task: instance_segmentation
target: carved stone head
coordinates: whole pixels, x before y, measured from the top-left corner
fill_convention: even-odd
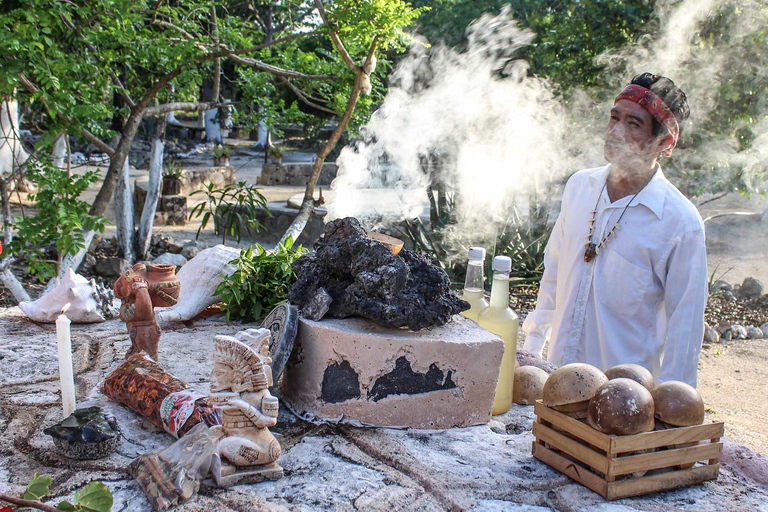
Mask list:
[[[221,392],[229,390],[234,392],[257,391],[268,389],[268,379],[263,360],[257,351],[233,337],[220,335],[215,337],[214,366],[211,375],[211,392]]]

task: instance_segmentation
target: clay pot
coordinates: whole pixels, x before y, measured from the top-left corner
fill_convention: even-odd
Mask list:
[[[182,184],[181,179],[174,177],[167,176],[163,178],[162,194],[163,196],[178,195],[181,193],[181,188]]]
[[[220,158],[214,158],[214,166],[219,167],[225,167],[230,165],[230,157],[222,157]]]
[[[169,307],[175,305],[178,301],[180,290],[180,283],[175,274],[176,266],[172,264],[158,264],[147,266],[144,274],[137,273],[146,279],[148,283],[153,307]]]

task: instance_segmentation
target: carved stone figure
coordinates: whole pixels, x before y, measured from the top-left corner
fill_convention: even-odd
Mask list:
[[[157,362],[158,346],[161,330],[157,322],[154,311],[154,307],[168,307],[177,303],[180,289],[180,284],[175,275],[175,265],[147,265],[139,263],[122,274],[114,284],[115,295],[123,301],[120,312],[120,319],[126,322],[132,345],[125,357],[143,350],[153,359]]]
[[[221,475],[214,475],[217,484],[222,487],[282,478],[283,473],[281,467],[275,463],[281,452],[279,442],[267,428],[277,424],[278,401],[268,390],[271,378],[268,354],[270,332],[265,329],[251,329],[238,333],[237,337],[225,336],[215,336],[214,366],[211,376],[210,401],[222,411],[222,423],[220,427],[222,436],[219,446],[221,461]]]

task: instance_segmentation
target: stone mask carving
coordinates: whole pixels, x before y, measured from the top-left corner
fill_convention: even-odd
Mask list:
[[[270,332],[266,329],[251,329],[239,333],[235,336],[215,336],[214,367],[211,376],[211,390],[210,399],[215,406],[222,411],[222,423],[220,429],[221,440],[219,446],[222,461],[220,474],[213,477],[219,486],[226,487],[233,485],[261,481],[267,479],[274,480],[282,477],[282,468],[275,463],[281,452],[280,444],[268,428],[277,424],[278,401],[267,389],[270,383],[269,358],[259,353],[269,349]]]

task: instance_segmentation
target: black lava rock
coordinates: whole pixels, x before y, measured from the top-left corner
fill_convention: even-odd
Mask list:
[[[452,294],[448,275],[441,269],[432,264],[426,254],[402,249],[398,255],[393,255],[388,247],[367,237],[367,233],[356,218],[350,217],[329,222],[325,227],[324,233],[315,245],[315,252],[301,257],[292,265],[298,276],[289,293],[289,301],[300,308],[303,316],[308,316],[305,307],[311,304],[319,288],[324,288],[332,299],[327,313],[336,318],[360,316],[391,327],[405,327],[415,330],[447,323],[453,315],[469,309],[469,304]]]

